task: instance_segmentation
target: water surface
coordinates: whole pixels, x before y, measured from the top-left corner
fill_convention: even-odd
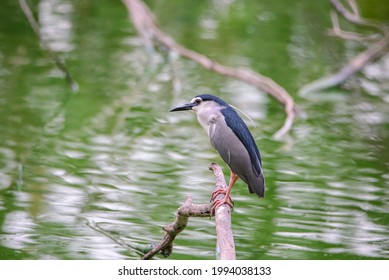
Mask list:
[[[139,259],[137,249],[159,241],[163,235],[161,227],[173,221],[177,207],[191,194],[195,203],[207,203],[215,180],[207,167],[212,161],[221,164],[228,177],[228,169],[211,147],[205,134],[191,113],[168,114],[170,108],[203,92],[213,93],[245,111],[254,121],[255,127],[245,118],[262,153],[267,185],[266,198],[261,200],[249,194],[244,183],[238,181],[232,192],[235,204],[232,220],[238,259],[389,259],[389,95],[388,56],[373,64],[343,87],[302,98],[295,93],[304,84],[337,69],[350,57],[362,50],[362,46],[327,37],[324,31],[330,26],[328,5],[323,1],[203,1],[146,1],[155,13],[162,28],[183,44],[230,66],[247,66],[280,82],[295,98],[301,112],[289,138],[278,142],[271,136],[284,124],[283,108],[266,94],[241,82],[211,73],[193,63],[162,50],[146,52],[127,17],[127,13],[121,2],[103,1],[97,5],[92,1],[54,0],[33,1],[34,13],[39,19],[43,35],[51,47],[62,57],[79,85],[79,92],[73,93],[38,41],[20,10],[17,1],[5,0],[0,5],[0,235],[0,259]],[[176,239],[172,259],[215,259],[215,231],[213,219],[191,218],[187,229]],[[382,20],[380,11],[362,3],[363,11]],[[117,244],[118,239],[132,248]]]

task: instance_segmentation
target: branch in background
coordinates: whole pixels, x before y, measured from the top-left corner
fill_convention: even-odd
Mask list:
[[[161,243],[144,255],[142,259],[146,260],[150,259],[156,254],[160,252],[165,256],[169,256],[173,249],[173,243],[176,236],[185,229],[188,223],[189,217],[210,217],[210,211],[213,203],[207,204],[192,204],[192,197],[188,197],[185,203],[178,209],[175,220],[171,223],[162,228],[165,232],[165,233]],[[235,247],[232,233],[231,218],[231,209],[226,203],[216,209],[215,214],[215,218],[217,241],[217,252],[220,252],[220,259],[225,260],[235,259]],[[217,164],[212,163],[209,168],[214,172],[215,178],[215,191],[221,188],[225,189],[227,187],[222,170]],[[214,199],[220,199],[224,197],[224,194],[220,194]]]
[[[358,6],[355,0],[348,0],[348,3],[351,9],[351,11],[347,10],[339,0],[330,0],[334,10],[351,23],[362,26],[367,27],[371,27],[377,29],[382,33],[386,33],[387,31],[385,26],[379,23],[369,19],[362,18],[360,15]]]
[[[360,17],[358,7],[354,0],[348,0],[350,8],[351,6],[351,11],[347,10],[340,2],[339,0],[330,0],[336,12],[331,14],[333,29],[332,35],[336,36],[343,39],[358,41],[372,41],[373,39],[378,37],[366,50],[353,58],[337,72],[331,75],[312,82],[306,85],[300,89],[299,93],[301,96],[305,96],[310,93],[324,90],[341,84],[355,74],[360,71],[368,64],[386,54],[389,48],[389,27],[386,25],[377,23],[374,21],[366,19]],[[354,24],[362,26],[376,29],[379,34],[374,34],[369,36],[348,32],[342,31],[339,25],[337,13],[346,20]]]
[[[369,42],[376,41],[379,36],[376,35],[378,34],[360,34],[355,32],[345,31],[341,29],[339,22],[338,14],[334,11],[331,11],[330,15],[332,24],[332,29],[329,29],[327,33],[330,36],[337,37],[345,40],[349,40],[361,42]]]
[[[39,25],[26,1],[27,0],[19,0],[19,4],[29,23],[31,27],[38,37],[41,44],[43,48],[47,51],[55,65],[61,70],[65,77],[66,82],[68,83],[70,87],[73,92],[77,92],[78,90],[78,85],[77,83],[72,77],[66,66],[55,52],[50,48],[48,43],[42,38]]]
[[[247,68],[235,68],[223,65],[212,60],[206,56],[186,48],[177,43],[169,36],[157,28],[153,19],[153,15],[146,5],[140,0],[123,0],[134,26],[139,34],[146,49],[151,50],[156,42],[160,43],[170,50],[199,64],[208,70],[213,71],[222,75],[232,77],[253,85],[263,91],[268,93],[284,106],[286,117],[283,127],[276,132],[275,138],[280,138],[289,132],[293,124],[295,118],[296,108],[293,99],[286,90],[271,79]]]

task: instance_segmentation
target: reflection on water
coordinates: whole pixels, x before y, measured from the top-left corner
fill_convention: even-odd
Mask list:
[[[43,32],[55,50],[69,54],[69,65],[80,84],[80,91],[61,109],[62,101],[68,90],[61,79],[49,74],[56,70],[40,51],[33,34],[20,36],[17,49],[0,46],[0,74],[12,71],[14,78],[5,80],[1,75],[0,114],[0,259],[138,259],[138,249],[159,241],[162,236],[161,227],[173,220],[177,208],[190,194],[197,203],[208,203],[214,179],[208,168],[209,162],[223,163],[212,149],[206,136],[192,114],[168,114],[169,108],[205,90],[215,93],[247,113],[255,121],[255,127],[247,121],[262,152],[268,189],[264,200],[251,195],[239,180],[232,193],[235,203],[233,225],[238,259],[328,259],[389,258],[389,164],[388,133],[389,115],[386,102],[387,76],[379,72],[386,67],[387,61],[365,70],[381,81],[361,79],[361,86],[371,95],[352,90],[330,94],[339,98],[299,100],[299,104],[304,113],[295,125],[291,138],[286,143],[274,141],[271,136],[282,123],[282,110],[265,95],[250,86],[209,74],[183,60],[170,61],[155,53],[151,63],[129,29],[123,6],[108,6],[115,22],[104,28],[100,23],[100,13],[94,19],[88,15],[89,8],[73,1],[40,1],[38,9]],[[214,221],[209,219],[191,219],[188,227],[177,239],[171,259],[213,259],[215,255]],[[290,38],[283,60],[292,59],[287,66],[294,69],[295,84],[285,85],[297,88],[309,71],[317,71],[328,66],[318,64],[306,69],[318,54],[315,46],[321,41],[310,41],[302,47],[301,42],[316,39],[305,34],[318,31],[300,29],[303,23],[297,18],[292,29],[283,35]],[[229,14],[207,11],[200,18],[201,38],[217,44],[220,21]],[[251,47],[246,46],[242,57],[230,57],[231,61],[250,61],[263,41],[249,37]],[[180,95],[171,95],[177,83],[183,87]],[[234,11],[234,2],[226,1],[225,11]],[[282,80],[283,73],[275,71],[274,75]],[[36,45],[27,47],[25,41],[31,40]],[[237,54],[227,48],[225,56]],[[259,15],[278,13],[262,10]],[[281,47],[277,46],[267,46],[277,52]],[[11,2],[6,8],[18,9]],[[46,120],[59,110],[54,119]],[[121,30],[112,33],[114,25]],[[76,15],[85,15],[82,20]],[[29,61],[21,64],[14,61]]]
[[[57,0],[44,0],[40,2],[38,8],[39,20],[40,28],[41,26],[40,32],[43,40],[47,43],[51,50],[58,52],[68,52],[73,50],[73,46],[71,43],[72,27],[71,16],[73,12],[73,8],[71,3],[65,1]]]

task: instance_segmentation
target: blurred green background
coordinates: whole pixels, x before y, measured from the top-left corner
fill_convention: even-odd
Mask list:
[[[34,0],[29,3],[41,27],[42,36],[64,61],[79,86],[79,92],[73,93],[33,32],[16,0],[1,0],[0,9],[0,259],[139,259],[137,251],[124,248],[96,229],[101,229],[135,247],[157,242],[163,237],[161,227],[173,220],[177,208],[191,194],[195,203],[207,203],[213,189],[214,177],[207,167],[211,161],[221,164],[228,177],[228,169],[212,148],[193,114],[168,114],[170,108],[204,92],[214,93],[245,112],[255,121],[256,127],[247,122],[261,151],[267,183],[266,198],[261,200],[249,194],[243,181],[238,181],[231,194],[236,204],[232,219],[238,259],[389,259],[389,54],[371,64],[341,87],[301,98],[296,93],[303,85],[337,70],[349,59],[365,49],[364,45],[327,36],[327,29],[331,27],[329,2],[308,0],[290,1],[253,0],[249,1],[219,0],[208,1],[150,0],[146,2],[155,15],[159,26],[183,45],[230,66],[245,66],[270,77],[288,90],[295,99],[301,112],[288,139],[276,142],[271,136],[282,126],[285,116],[282,106],[266,94],[247,84],[209,72],[192,62],[178,57],[162,48],[148,54],[142,45],[121,1],[61,0]],[[215,231],[213,219],[191,218],[186,230],[177,237],[171,259],[215,259]],[[361,15],[385,22],[389,21],[389,2],[380,0],[360,0]],[[342,23],[346,30],[369,32],[346,23]]]

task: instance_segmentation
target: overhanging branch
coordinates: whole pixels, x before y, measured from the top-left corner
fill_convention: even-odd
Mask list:
[[[152,49],[156,41],[170,50],[197,63],[206,69],[220,74],[226,76],[235,78],[255,86],[261,90],[269,94],[284,106],[286,117],[283,126],[274,134],[275,138],[280,138],[289,132],[292,127],[295,118],[296,110],[295,104],[293,99],[286,90],[270,78],[262,75],[248,68],[241,67],[237,68],[226,66],[212,60],[206,56],[182,46],[173,40],[174,39],[163,32],[157,27],[153,19],[153,15],[146,5],[140,0],[122,0],[127,8],[131,19],[146,49]]]

